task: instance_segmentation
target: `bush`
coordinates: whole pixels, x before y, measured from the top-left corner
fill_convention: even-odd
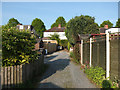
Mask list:
[[[22,32],[18,30],[17,30],[14,28],[7,29],[3,28],[2,33],[2,66],[20,65],[21,64],[29,63],[37,59],[37,53],[34,51],[33,50],[35,46],[36,41],[35,38],[32,38],[30,32],[26,31],[22,31]]]
[[[73,60],[74,62],[79,63],[75,56],[73,52],[70,52],[70,56]]]
[[[109,80],[103,80],[102,84],[102,88],[111,88],[112,84],[113,83]]]
[[[87,75],[89,79],[90,79],[98,85],[102,86],[102,83],[105,78],[105,70],[101,67],[100,67],[96,66],[98,67],[93,68],[95,67],[91,67],[88,69],[89,68],[85,68],[85,72]]]
[[[60,40],[60,46],[63,46],[63,48],[67,48],[68,44],[68,40]]]
[[[79,63],[80,60],[80,56],[81,58],[80,53],[80,48],[79,43],[76,43],[74,47],[74,51],[73,52],[75,56],[75,57]]]

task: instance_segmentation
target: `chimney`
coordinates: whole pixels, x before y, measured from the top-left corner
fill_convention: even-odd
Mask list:
[[[59,23],[58,28],[61,28],[61,24],[60,25]]]
[[[104,28],[107,29],[108,29],[108,25],[105,25]]]

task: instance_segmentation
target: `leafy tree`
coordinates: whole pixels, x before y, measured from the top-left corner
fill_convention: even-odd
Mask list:
[[[105,27],[103,26],[108,25],[109,28],[113,27],[113,23],[111,23],[108,19],[107,21],[103,21],[101,25],[100,23],[100,27]]]
[[[55,22],[55,24],[54,22],[51,26],[51,28],[56,27],[58,27],[59,24],[61,24],[61,27],[65,27],[66,23],[65,19],[62,17],[58,17]]]
[[[41,19],[36,18],[32,21],[32,25],[37,33],[39,34],[41,38],[43,37],[43,33],[46,29],[44,24]]]
[[[17,19],[12,18],[10,19],[9,20],[7,25],[10,29],[10,27],[14,27],[19,24],[20,24]]]
[[[116,23],[116,26],[114,26],[120,28],[120,17]]]
[[[36,47],[34,46],[36,42],[35,38],[32,38],[30,32],[16,30],[15,28],[5,29],[6,28],[2,29],[2,65],[5,66],[18,65],[22,64],[29,63],[37,59],[37,53],[34,51],[32,50]]]
[[[99,33],[99,27],[97,23],[95,23],[95,18],[94,17],[81,15],[82,16],[77,16],[74,18],[73,18],[67,23],[65,32],[66,36],[67,37],[69,42],[74,45],[76,41],[76,39],[79,33],[80,34],[88,34],[95,33]]]
[[[51,34],[49,38],[52,40],[57,40],[58,46],[60,42],[60,40],[59,35],[56,33],[55,32],[52,36]]]

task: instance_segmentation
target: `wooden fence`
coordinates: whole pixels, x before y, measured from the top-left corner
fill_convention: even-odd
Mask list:
[[[91,46],[90,48],[90,39],[86,40],[83,40],[83,44],[82,42],[83,47],[82,54],[81,54],[83,58],[80,60],[84,60],[82,61],[84,65],[86,61],[91,62],[91,65],[95,67],[95,66],[99,66],[103,68],[106,72],[106,76],[108,72],[109,75],[107,76],[109,76],[111,80],[120,80],[120,33],[116,33],[116,34],[111,33],[108,38],[109,38],[109,51],[107,54],[107,45],[106,41],[107,43],[106,38],[107,36],[106,35],[102,35],[94,37],[90,37],[92,38]],[[107,58],[106,54],[107,56],[109,52],[109,57],[111,57],[107,59]],[[91,57],[90,58],[90,54],[91,52]],[[109,60],[109,64],[108,62],[107,60]],[[90,50],[91,47],[91,51]],[[110,69],[107,69],[108,68]]]
[[[55,43],[44,43],[44,49],[47,49],[47,52],[50,53],[55,52],[57,49],[57,44]]]
[[[44,55],[42,55],[38,58],[40,59],[33,62],[34,63],[19,65],[15,66],[1,67],[1,82],[2,88],[8,88],[13,87],[17,85],[18,86],[22,83],[24,83],[29,80],[30,80],[35,76],[41,73],[42,68],[43,70],[44,60]]]

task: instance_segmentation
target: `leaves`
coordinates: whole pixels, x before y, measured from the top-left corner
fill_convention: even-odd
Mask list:
[[[75,44],[76,43],[76,39],[78,36],[78,34],[90,34],[95,33],[93,34],[98,33],[99,33],[99,27],[97,23],[95,23],[95,18],[94,17],[81,15],[82,16],[76,16],[76,17],[69,20],[66,26],[66,28],[65,32],[66,36],[68,39],[68,40],[71,44]]]
[[[32,61],[36,60],[37,58],[36,52],[32,51],[33,50],[35,46],[34,46],[36,42],[35,38],[32,38],[30,33],[28,32],[16,30],[17,29],[13,28],[8,29],[4,28],[2,31],[2,59],[3,57],[2,63],[3,61],[2,65],[5,66],[18,65],[22,64],[29,63]]]
[[[100,27],[105,27],[103,26],[108,25],[109,28],[113,27],[113,23],[111,23],[108,19],[107,21],[103,21],[101,25],[100,23]]]
[[[46,29],[45,30],[45,26],[41,19],[36,18],[32,21],[32,25],[37,33],[39,34],[41,38],[43,37],[43,33]]]
[[[65,27],[66,23],[65,19],[62,17],[58,17],[55,22],[55,24],[54,22],[51,26],[51,28],[56,27],[58,27],[59,24],[61,24],[61,27]]]

